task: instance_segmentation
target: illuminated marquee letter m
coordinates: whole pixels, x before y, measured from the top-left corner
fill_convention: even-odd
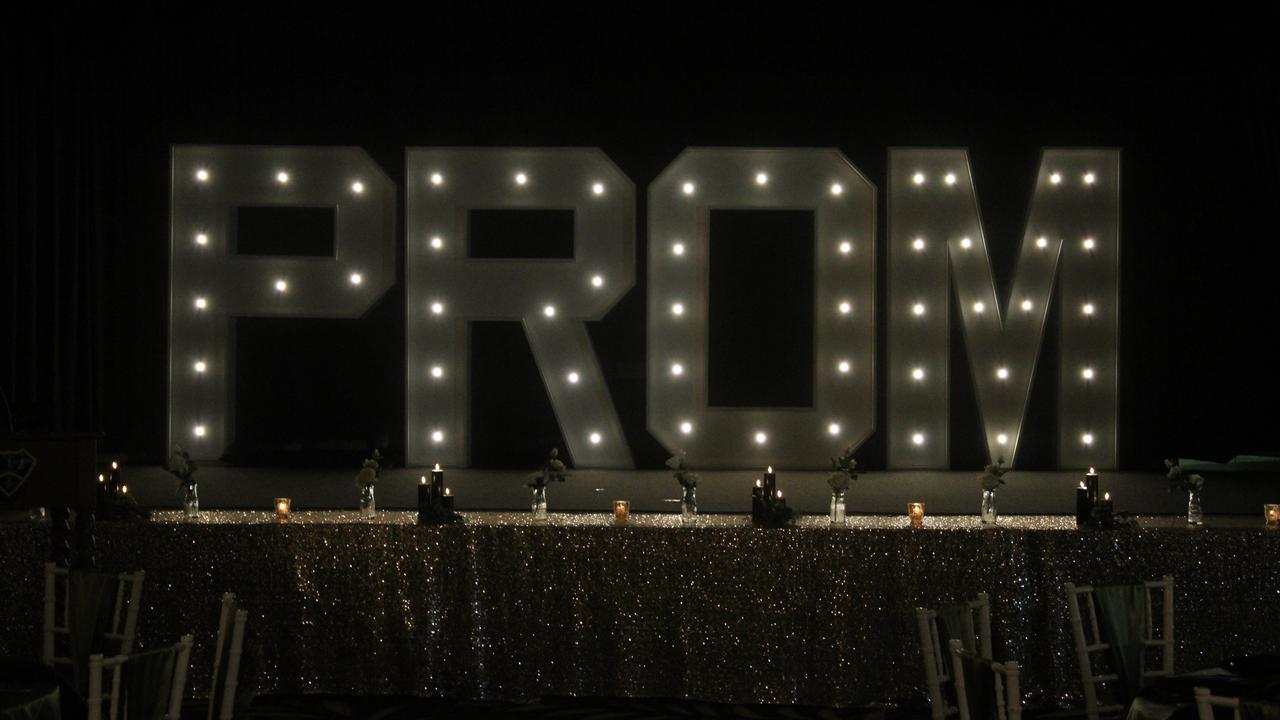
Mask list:
[[[999,294],[994,282],[967,153],[962,149],[895,149],[890,151],[889,304],[889,463],[897,468],[931,468],[948,466],[948,379],[950,286],[959,305],[969,363],[990,457],[1014,461],[1051,300],[1059,303],[1060,340],[1057,448],[1060,467],[1115,467],[1119,299],[1119,150],[1110,149],[1046,149],[1042,155],[1011,288]]]

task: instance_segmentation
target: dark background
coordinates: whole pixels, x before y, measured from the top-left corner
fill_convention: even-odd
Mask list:
[[[5,17],[0,78],[0,382],[25,430],[102,430],[106,447],[146,463],[164,456],[170,143],[353,145],[363,147],[399,185],[402,277],[404,148],[411,146],[600,146],[637,186],[639,284],[590,333],[640,467],[658,467],[666,454],[644,430],[646,188],[685,146],[835,146],[880,187],[881,328],[886,157],[889,146],[968,146],[998,280],[1008,283],[1042,146],[1113,146],[1123,148],[1120,462],[1123,469],[1156,469],[1167,455],[1221,460],[1240,452],[1280,448],[1280,377],[1270,348],[1277,329],[1275,206],[1280,180],[1274,11],[1254,17],[1123,17],[1079,8],[1061,17],[1023,18],[1019,25],[920,16],[847,18],[815,14],[696,18],[687,9],[666,18],[539,9],[537,17],[515,15],[501,5],[460,14],[437,5],[424,17],[102,17],[33,15]],[[393,460],[403,458],[404,292],[399,284],[361,321],[239,320],[239,436],[228,460],[249,464],[355,464],[371,443],[385,447]],[[473,327],[473,465],[530,467],[561,438],[519,325],[487,322]],[[806,354],[782,347],[769,354],[741,321],[749,302],[761,336],[812,337],[811,300],[783,278],[764,296],[716,281],[711,298],[722,338],[711,387],[725,404],[806,402]],[[1018,466],[1052,468],[1056,348],[1052,331],[1044,348]],[[805,276],[813,259],[775,251],[804,222],[781,220],[739,252],[717,255],[712,266],[736,273],[775,267],[779,278]],[[953,468],[972,468],[985,462],[959,326],[953,331]],[[762,226],[731,217],[718,224],[716,246]],[[883,439],[875,436],[860,453],[864,466],[883,467]],[[500,218],[483,253],[504,254]]]

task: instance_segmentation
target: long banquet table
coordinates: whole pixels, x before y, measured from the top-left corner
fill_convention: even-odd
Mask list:
[[[1203,667],[1235,655],[1280,648],[1280,534],[1249,518],[1210,519],[1210,527],[1188,528],[1180,518],[1140,518],[1138,527],[1080,532],[1068,516],[1003,516],[998,527],[983,529],[975,517],[926,517],[924,529],[910,530],[905,517],[854,516],[847,527],[831,528],[823,517],[807,516],[794,529],[756,529],[742,515],[706,515],[683,527],[675,514],[634,514],[630,525],[616,528],[605,514],[554,514],[548,526],[532,526],[526,513],[464,513],[465,525],[420,528],[411,512],[381,512],[375,521],[361,521],[351,512],[299,512],[284,526],[266,512],[206,511],[197,522],[165,510],[148,522],[97,524],[97,547],[105,568],[146,570],[139,640],[152,647],[190,631],[197,637],[190,686],[206,691],[220,593],[234,591],[250,612],[247,662],[259,691],[411,694],[518,700],[553,694],[687,697],[716,701],[850,705],[876,701],[923,702],[923,677],[913,608],[990,592],[998,656],[1021,662],[1025,689],[1033,702],[1073,702],[1079,690],[1062,585],[1066,581],[1108,583],[1176,576],[1177,668]],[[40,566],[49,545],[47,522],[0,524],[0,581],[9,593],[0,610],[0,656],[31,656],[39,646]]]

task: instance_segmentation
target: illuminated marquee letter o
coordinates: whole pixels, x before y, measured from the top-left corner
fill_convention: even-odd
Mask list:
[[[649,189],[648,360],[648,428],[668,450],[685,449],[700,465],[723,467],[761,467],[767,464],[817,468],[847,445],[859,445],[874,431],[876,398],[874,382],[875,261],[874,257],[876,187],[836,149],[728,149],[688,148],[659,176]],[[709,210],[714,209],[811,209],[815,216],[815,377],[814,408],[776,409],[710,407],[708,397]]]

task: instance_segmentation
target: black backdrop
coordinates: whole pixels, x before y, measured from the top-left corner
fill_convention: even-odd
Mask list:
[[[615,12],[593,18],[550,9],[528,18],[494,5],[466,17],[441,10],[420,18],[179,18],[7,17],[0,119],[0,381],[26,430],[102,429],[107,447],[146,462],[163,457],[167,347],[168,148],[173,142],[363,146],[401,187],[400,250],[403,267],[403,153],[412,145],[600,146],[637,184],[640,283],[590,332],[638,463],[656,468],[665,454],[644,429],[645,188],[682,148],[696,145],[838,147],[881,188],[880,246],[888,146],[968,146],[998,279],[1007,285],[1041,146],[1123,147],[1120,462],[1124,469],[1155,468],[1168,454],[1223,459],[1238,452],[1280,448],[1280,384],[1271,349],[1280,297],[1276,290],[1277,107],[1275,13],[1237,20],[1120,18],[1109,15],[1038,18],[1019,28],[938,21],[925,29],[916,17],[869,21],[808,15],[696,20],[687,13],[654,22]],[[354,463],[369,444],[385,445],[394,460],[403,454],[404,288],[398,285],[361,321],[241,320],[238,437],[230,459],[247,464]],[[528,466],[560,437],[519,326],[483,323],[473,329],[473,453],[476,466]],[[1019,466],[1052,468],[1056,353],[1052,335],[1044,348]],[[959,328],[953,346],[953,468],[979,467],[984,459]],[[802,324],[809,305],[791,300],[763,310],[762,328]],[[883,442],[877,436],[862,451],[864,465],[883,466]],[[721,368],[748,391],[759,366]],[[725,356],[760,358],[740,332]]]

